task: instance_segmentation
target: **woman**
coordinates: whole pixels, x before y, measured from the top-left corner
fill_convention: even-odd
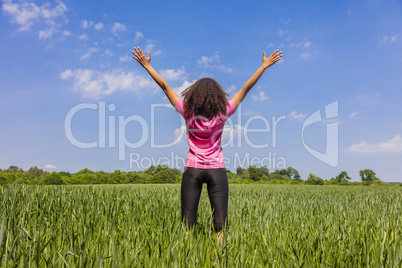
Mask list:
[[[199,201],[203,183],[206,182],[213,215],[215,230],[218,234],[217,239],[219,244],[223,226],[227,224],[228,196],[228,183],[222,150],[220,145],[222,133],[225,121],[232,115],[250,90],[255,85],[266,69],[282,58],[282,52],[274,51],[268,58],[263,51],[262,65],[258,69],[230,101],[226,99],[227,94],[215,80],[208,78],[203,78],[197,81],[183,92],[184,101],[172,90],[168,84],[150,65],[151,56],[150,52],[145,56],[139,47],[134,47],[133,58],[139,62],[162,89],[171,103],[186,121],[187,137],[189,148],[189,152],[186,159],[181,188],[181,198],[182,220],[190,228],[195,224]]]

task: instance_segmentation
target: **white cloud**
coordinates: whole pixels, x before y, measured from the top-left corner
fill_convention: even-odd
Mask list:
[[[97,30],[101,30],[104,26],[105,25],[101,22],[95,24],[93,21],[82,20],[81,23],[82,28],[85,29],[89,28],[90,27],[95,26],[93,27]]]
[[[232,69],[228,67],[223,65],[220,65],[216,67],[218,69],[226,73],[231,73],[232,71]]]
[[[97,48],[90,48],[88,52],[84,54],[80,57],[81,60],[89,58],[93,53],[95,53],[99,52],[99,49]]]
[[[105,53],[104,51],[105,55],[112,56],[113,56],[112,50],[108,49],[105,49]]]
[[[185,134],[186,130],[186,125],[181,125],[180,128],[176,128],[174,134],[175,132],[175,138],[177,139],[183,131]],[[182,136],[185,137],[185,135]]]
[[[268,98],[265,94],[265,92],[261,91],[260,91],[258,95],[253,95],[251,96],[254,101],[260,101],[267,100]]]
[[[128,55],[124,56],[123,58],[123,56],[119,58],[119,62],[122,62],[130,60],[131,57]]]
[[[383,36],[382,40],[380,42],[379,46],[388,45],[386,44],[392,43],[396,41],[398,37],[397,35],[394,35],[389,37],[387,36]]]
[[[365,153],[389,153],[402,152],[402,137],[399,135],[395,135],[393,138],[387,141],[377,144],[369,144],[369,143],[365,141],[355,144],[352,145],[346,150],[350,152]]]
[[[300,56],[301,59],[304,60],[309,59],[310,58],[310,54],[308,53],[301,53]]]
[[[235,91],[236,90],[236,86],[232,84],[229,88],[226,89],[227,94],[228,93],[231,93]]]
[[[58,30],[53,27],[51,27],[44,30],[40,30],[38,34],[39,35],[39,39],[47,39],[49,38],[54,34],[58,32]]]
[[[154,56],[160,55],[162,51],[159,49],[156,50],[156,51],[151,54]]]
[[[90,37],[87,36],[89,35],[83,34],[79,36],[79,39],[82,40],[86,40]]]
[[[35,3],[29,2],[25,2],[15,3],[11,0],[4,0],[2,7],[3,12],[8,13],[11,17],[11,23],[19,26],[18,31],[28,31],[32,25],[36,22],[42,22],[50,26],[56,26],[55,20],[59,17],[63,17],[67,9],[66,5],[61,1],[56,1],[57,5],[51,8],[51,4],[48,2],[40,6],[36,5]],[[49,31],[49,28],[45,30],[42,30],[40,36],[43,38],[48,38],[47,36],[51,36],[54,32],[58,32],[54,29]]]
[[[116,69],[109,72],[104,72],[88,69],[79,69],[75,70],[67,70],[59,74],[63,80],[74,78],[74,89],[82,93],[83,97],[97,99],[103,95],[108,95],[120,91],[127,91],[138,92],[144,89],[155,88],[156,86],[153,80],[137,74],[133,72],[125,72],[124,70]]]
[[[231,73],[232,71],[232,69],[224,65],[221,65],[220,63],[220,59],[219,55],[216,54],[212,56],[211,57],[203,56],[198,60],[197,61],[198,66],[204,68],[206,68],[217,69],[227,73]]]
[[[148,43],[144,49],[143,50],[144,53],[150,51],[154,48],[154,44],[152,43]]]
[[[204,56],[201,57],[201,59],[197,60],[197,64],[201,67],[206,67],[206,68],[211,66],[211,64],[220,62],[220,59],[218,55],[216,53],[215,55],[210,57]]]
[[[81,23],[82,28],[86,29],[87,28],[93,25],[95,23],[92,21],[82,20]]]
[[[169,80],[180,80],[185,79],[185,71],[184,67],[182,67],[176,70],[172,69],[163,70],[160,70],[160,74],[164,79]]]
[[[144,35],[140,32],[137,31],[135,34],[134,42],[137,43],[142,39],[144,38]]]
[[[306,47],[306,48],[311,46],[312,44],[312,42],[310,41],[301,41],[298,43],[291,43],[290,42],[289,47]]]
[[[289,33],[289,30],[284,30],[280,29],[278,32],[279,37],[280,36],[284,36],[282,35]]]
[[[47,169],[56,169],[57,167],[51,164],[46,164],[45,167]]]
[[[111,30],[114,32],[121,31],[126,31],[127,29],[128,28],[124,25],[120,23],[116,22],[113,25]]]
[[[296,111],[292,111],[289,115],[289,119],[292,120],[302,120],[307,117],[307,115],[302,113],[297,113]]]
[[[299,47],[305,44],[303,43],[305,42],[301,42],[297,43],[293,43],[289,44],[289,47]]]
[[[65,70],[65,71],[60,73],[60,77],[64,80],[72,76],[73,74],[71,70],[69,69]]]
[[[359,114],[358,112],[352,112],[351,115],[350,113],[348,117],[351,119],[357,118]]]
[[[104,24],[100,22],[96,24],[95,23],[94,28],[97,30],[101,30],[104,26]]]
[[[149,51],[151,52],[151,56],[156,56],[160,54],[161,54],[161,50],[159,49],[158,49],[155,51],[153,51],[153,50],[155,46],[153,43],[149,42],[143,50],[143,52],[147,57],[147,55]]]
[[[245,130],[245,127],[241,126],[242,125],[237,125],[237,124],[232,127],[231,126],[226,124],[223,129],[222,135],[222,139],[226,139],[229,138],[229,139],[242,134]]]
[[[267,46],[268,47],[274,47],[274,43],[270,42]]]
[[[180,97],[182,92],[193,84],[194,84],[196,80],[195,80],[192,82],[190,82],[186,80],[187,81],[184,81],[182,85],[178,87],[174,88],[173,89],[179,97]]]
[[[72,32],[70,31],[64,30],[62,34],[64,36],[71,36],[72,34]]]

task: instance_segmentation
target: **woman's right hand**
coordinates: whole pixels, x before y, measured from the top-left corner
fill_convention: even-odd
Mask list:
[[[135,49],[136,53],[133,51],[132,52],[133,56],[132,57],[140,63],[145,69],[150,66],[151,54],[149,50],[148,55],[148,57],[145,57],[140,47],[134,47],[134,51]]]
[[[281,50],[279,53],[277,48],[269,57],[266,57],[266,54],[264,50],[263,54],[262,65],[265,69],[269,67],[281,59],[283,55]]]

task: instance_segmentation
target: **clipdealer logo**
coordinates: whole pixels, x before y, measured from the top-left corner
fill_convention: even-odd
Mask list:
[[[156,121],[156,109],[175,109],[169,104],[151,104],[151,118],[150,122],[141,116],[135,114],[127,117],[123,116],[109,115],[116,110],[116,105],[112,104],[106,105],[104,101],[97,104],[93,103],[85,103],[79,104],[70,109],[65,117],[64,128],[66,137],[71,144],[79,148],[87,149],[94,148],[114,148],[118,147],[118,159],[122,161],[126,159],[126,148],[137,149],[145,145],[148,141],[150,136],[150,147],[159,149],[172,147],[178,144],[186,136],[186,123],[181,116],[181,127],[176,130],[175,140],[171,142],[162,144],[156,143],[155,127]],[[325,114],[323,118],[319,109],[306,118],[302,125],[301,134],[301,139],[304,149],[317,159],[333,167],[338,166],[338,122],[332,120],[338,116],[338,101],[335,101],[325,106]],[[258,144],[250,138],[249,133],[271,133],[272,137],[271,145],[274,149],[277,145],[277,134],[278,126],[281,121],[286,119],[285,115],[277,117],[273,116],[271,122],[261,115],[255,115],[246,120],[243,128],[241,114],[241,105],[237,110],[237,124],[235,125],[230,117],[226,122],[226,125],[230,131],[223,130],[223,139],[222,148],[229,147],[242,147],[242,141],[243,139],[249,147],[257,149],[268,148],[268,143]],[[98,140],[89,142],[80,141],[73,133],[72,124],[74,117],[79,116],[79,112],[87,109],[97,111],[98,121]],[[305,129],[317,122],[322,122],[326,123],[326,149],[324,153],[319,152],[308,145],[305,141]],[[266,161],[272,169],[271,163],[280,163],[281,167],[277,164],[272,168],[286,167],[285,158],[281,157],[277,157],[275,153],[269,152],[269,159],[264,157],[258,161],[254,158],[249,161],[250,157],[247,152],[242,162],[236,152],[234,163],[244,163],[241,165],[266,165]],[[140,133],[140,138],[135,142],[129,141],[126,136],[126,129],[129,124],[137,124],[136,132]],[[130,168],[133,162],[156,163],[160,162],[153,159],[142,160],[138,153],[130,153]],[[249,124],[253,121],[260,121],[263,127],[257,128],[251,128]],[[175,155],[175,163],[184,163],[184,159],[178,160]],[[173,163],[161,161],[168,165]],[[229,163],[230,159],[224,162]]]
[[[335,101],[325,106],[325,119],[322,118],[320,109],[316,111],[307,118],[304,122],[302,128],[302,142],[305,149],[312,155],[317,159],[333,167],[337,167],[339,158],[338,154],[339,146],[339,138],[338,134],[339,122],[331,122],[331,119],[334,119],[338,117],[338,101]],[[326,123],[326,149],[324,153],[322,153],[312,148],[305,143],[305,139],[304,132],[307,127],[315,123],[320,122],[325,120],[330,121]]]

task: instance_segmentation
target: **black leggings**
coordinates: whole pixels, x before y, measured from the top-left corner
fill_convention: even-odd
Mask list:
[[[182,180],[181,189],[181,199],[182,221],[183,223],[187,223],[190,229],[196,222],[197,211],[203,183],[207,183],[207,188],[213,214],[215,231],[218,232],[222,230],[223,225],[228,225],[227,219],[228,203],[228,180],[225,168],[209,169],[202,169],[189,167],[185,167]]]

